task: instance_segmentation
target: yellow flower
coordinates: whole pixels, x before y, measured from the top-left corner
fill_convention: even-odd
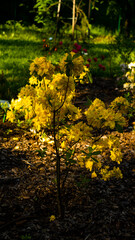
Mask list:
[[[62,149],[63,148],[66,148],[67,146],[66,140],[65,142],[64,140],[61,144]]]
[[[80,155],[77,155],[78,161],[78,163],[80,167],[84,167],[84,163],[85,155],[84,157],[81,153]]]
[[[93,163],[93,161],[88,160],[85,165],[87,169],[90,169],[88,170],[92,171]]]
[[[33,84],[37,85],[38,81],[36,77],[35,76],[31,76],[29,79],[30,86],[31,85],[35,85]]]
[[[109,152],[111,153],[110,157],[112,161],[116,161],[119,165],[122,160],[122,154],[120,150],[121,149],[115,148],[113,148],[112,151]]]
[[[7,116],[6,117],[10,122],[14,122],[15,118],[16,120],[14,112],[12,110],[8,110],[7,112]]]
[[[55,220],[56,219],[55,215],[51,215],[50,218],[50,222]]]
[[[96,178],[97,176],[96,172],[94,172],[96,171],[92,172],[91,177],[92,178]]]

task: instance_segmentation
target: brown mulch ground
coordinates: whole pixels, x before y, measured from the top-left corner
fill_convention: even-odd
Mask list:
[[[75,168],[71,169],[62,197],[64,203],[65,215],[64,219],[57,218],[57,208],[55,178],[55,164],[54,160],[55,156],[51,145],[48,146],[47,155],[43,158],[39,155],[37,150],[43,149],[46,145],[28,130],[20,128],[8,122],[2,123],[2,118],[0,121],[0,240],[10,239],[11,240],[29,239],[34,240],[124,240],[135,240],[135,212],[134,199],[135,187],[134,183],[135,165],[135,132],[131,131],[133,129],[126,129],[123,134],[119,133],[122,148],[123,160],[121,164],[121,168],[123,175],[123,179],[113,179],[107,182],[101,180],[93,179],[89,181],[89,172]],[[104,101],[108,104],[117,96],[121,93],[115,89],[115,82],[110,84],[110,80],[100,79],[96,79],[94,83],[91,87],[85,86],[80,86],[78,93],[78,97],[75,104],[85,109],[87,96],[92,100],[97,97]],[[56,215],[56,220],[52,222],[48,221],[51,215]],[[63,177],[65,172],[63,168]]]

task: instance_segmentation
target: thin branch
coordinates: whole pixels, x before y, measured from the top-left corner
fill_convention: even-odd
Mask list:
[[[65,92],[65,94],[63,102],[59,108],[54,111],[57,112],[63,107],[63,106],[66,100],[68,88],[69,82],[69,78],[68,76],[68,80]]]

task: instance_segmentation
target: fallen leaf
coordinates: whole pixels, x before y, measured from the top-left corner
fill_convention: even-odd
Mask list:
[[[18,141],[20,139],[16,137],[13,137],[14,142],[15,141]]]
[[[19,149],[19,146],[15,146],[14,148],[15,150]]]

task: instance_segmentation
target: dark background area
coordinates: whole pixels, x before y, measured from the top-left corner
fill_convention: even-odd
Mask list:
[[[100,8],[97,12],[95,9],[91,11],[91,16],[90,23],[103,26],[108,29],[113,31],[117,30],[119,17],[121,16],[121,25],[124,26],[127,19],[128,21],[128,26],[130,30],[134,32],[135,28],[135,0],[126,0],[110,1],[112,2],[116,2],[117,6],[121,6],[119,7],[121,8],[117,7],[117,15],[115,10],[112,10],[107,16],[107,10],[110,0],[105,0],[101,5],[100,3],[96,3],[96,7]],[[4,24],[6,21],[11,20],[20,21],[20,19],[25,26],[26,26],[34,24],[38,24],[35,21],[35,16],[37,15],[37,11],[39,11],[33,6],[35,5],[37,1],[35,0],[3,0],[0,6],[0,24]],[[72,11],[62,4],[61,9],[60,16],[65,19],[71,17],[72,17]],[[88,1],[83,1],[83,9],[86,15],[88,14]],[[56,6],[52,8],[51,7],[50,11],[56,11],[57,6]],[[72,1],[68,1],[68,4],[71,5],[71,9],[72,7]],[[52,12],[51,16],[54,17],[55,22],[55,18]],[[76,1],[76,5],[78,1]],[[45,16],[46,18],[46,13]]]
[[[36,0],[22,0],[24,1],[18,0],[4,0],[0,6],[0,24],[4,24],[6,21],[11,20],[19,21],[22,20],[23,24],[26,25],[30,25],[34,23],[34,20],[36,12],[33,9],[34,5],[36,4]]]

